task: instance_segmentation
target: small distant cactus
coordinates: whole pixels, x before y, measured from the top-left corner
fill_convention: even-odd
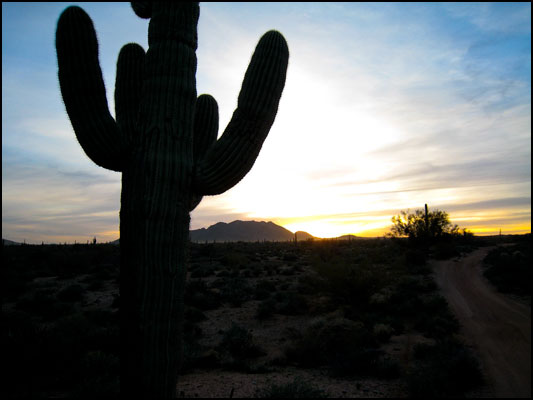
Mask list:
[[[91,19],[79,6],[68,7],[61,15],[57,24],[56,39],[60,86],[65,106],[78,140],[88,157],[99,166],[122,173],[120,224],[121,269],[120,276],[121,320],[121,394],[127,397],[174,398],[180,361],[183,323],[183,299],[186,271],[186,251],[189,238],[190,211],[198,205],[203,196],[223,193],[241,180],[251,168],[274,121],[285,82],[289,54],[286,41],[278,31],[268,31],[259,41],[244,78],[236,110],[223,135],[218,141],[218,105],[210,95],[197,96],[195,75],[196,71],[197,25],[199,14],[199,3],[179,2],[132,2],[135,13],[142,18],[150,18],[148,37],[149,48],[146,54],[140,45],[129,43],[122,48],[118,57],[115,91],[116,120],[110,115],[98,57],[98,44]]]

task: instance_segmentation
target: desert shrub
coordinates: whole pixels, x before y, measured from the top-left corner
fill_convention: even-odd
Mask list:
[[[373,333],[376,339],[380,342],[387,342],[390,338],[394,332],[393,328],[390,325],[381,323],[378,323],[373,326]]]
[[[417,266],[421,266],[426,264],[427,252],[423,249],[412,247],[414,248],[409,248],[405,253],[405,262],[409,265]]]
[[[432,338],[441,339],[458,332],[460,327],[460,325],[457,319],[449,309],[447,301],[440,294],[432,294],[434,295],[422,296],[419,297],[420,301],[417,312],[414,319],[414,327],[427,336]]]
[[[277,304],[275,300],[271,297],[268,297],[259,303],[256,313],[256,318],[260,319],[261,320],[266,319],[272,316],[277,310]]]
[[[371,362],[368,370],[368,374],[382,379],[394,379],[400,377],[401,373],[401,370],[399,362],[390,358],[390,357],[379,353],[378,357],[375,357]]]
[[[26,290],[28,285],[27,279],[22,276],[12,275],[14,276],[5,276],[2,273],[2,281],[1,288],[4,298],[4,300],[9,301],[15,299]]]
[[[185,319],[184,324],[183,333],[182,362],[180,366],[180,374],[185,373],[190,370],[197,367],[202,367],[201,363],[202,354],[205,350],[205,348],[199,344],[198,339],[202,337],[203,333],[201,328],[196,323],[189,319]],[[211,363],[211,365],[202,365],[205,366],[216,366]]]
[[[275,297],[278,302],[276,307],[276,311],[281,314],[288,315],[298,315],[305,314],[308,310],[308,306],[305,297],[297,293],[290,291],[286,291],[284,292],[277,292]]]
[[[217,252],[215,245],[211,243],[207,244],[197,244],[191,243],[191,251],[193,255],[193,256],[197,256],[194,258],[203,258],[210,259],[216,256]]]
[[[372,294],[384,287],[386,282],[386,275],[381,272],[379,266],[366,263],[354,263],[339,256],[337,256],[327,261],[319,260],[315,260],[314,266],[321,278],[323,278],[326,284],[326,289],[340,304],[359,305],[366,304]]]
[[[482,383],[482,374],[477,360],[465,346],[456,341],[448,340],[439,342],[434,345],[420,344],[416,346],[414,352],[415,364],[409,372],[407,378],[410,393],[412,397],[428,398],[445,397],[454,397],[463,395],[465,391],[472,389]]]
[[[119,308],[120,304],[120,295],[118,294],[114,294],[113,297],[113,301],[111,305],[111,308]]]
[[[87,350],[102,351],[110,354],[119,355],[120,337],[118,323],[109,324],[109,326],[101,327],[96,327],[89,330],[86,341],[86,346]]]
[[[54,349],[49,349],[49,329],[43,327],[34,321],[30,314],[17,310],[3,313],[2,317],[4,328],[1,336],[2,354],[1,360],[3,375],[3,385],[2,392],[10,396],[22,398],[27,397],[29,398],[38,391],[47,377],[46,372],[51,370],[50,365],[54,358],[46,359],[54,356]]]
[[[257,391],[255,395],[256,398],[327,398],[328,394],[324,391],[315,387],[299,378],[295,378],[292,382],[281,384],[271,384],[264,388]]]
[[[119,268],[113,264],[109,263],[101,264],[92,266],[89,270],[88,281],[103,281],[115,278],[118,274]]]
[[[293,267],[287,266],[283,268],[280,268],[279,273],[280,274],[286,276],[290,276],[294,275],[295,271],[295,270]]]
[[[60,290],[57,295],[58,299],[65,302],[74,302],[81,301],[83,296],[84,290],[83,286],[76,284],[71,284]]]
[[[186,306],[185,309],[185,319],[192,322],[199,322],[207,319],[206,315],[199,309],[195,307],[190,306]]]
[[[485,258],[484,261],[486,268],[484,275],[497,287],[499,291],[506,293],[511,293],[519,295],[527,295],[531,296],[532,288],[532,273],[533,269],[531,261],[531,246],[529,242],[523,242],[516,245],[504,248],[500,247],[492,250]]]
[[[264,279],[261,280],[256,283],[255,294],[255,299],[260,300],[262,300],[268,298],[271,294],[276,292],[276,285],[271,281]]]
[[[117,324],[117,313],[108,310],[100,309],[91,309],[93,310],[88,310],[83,313],[86,318],[93,324],[99,326],[107,326]]]
[[[97,279],[99,280],[94,280],[86,281],[84,282],[88,283],[87,290],[90,291],[97,291],[102,289],[104,285],[104,281]]]
[[[221,289],[221,300],[227,302],[234,307],[238,307],[242,305],[242,303],[252,298],[254,292],[251,286],[246,279],[241,277],[237,277],[233,279],[229,279],[225,281],[225,285]]]
[[[458,321],[453,314],[449,313],[446,315],[436,315],[431,317],[427,319],[420,319],[418,324],[415,325],[415,328],[419,329],[426,336],[431,338],[440,339],[456,333],[459,331],[460,326]]]
[[[231,328],[224,333],[220,344],[220,348],[228,352],[236,360],[254,358],[264,354],[263,352],[255,342],[251,333],[245,328],[234,323],[233,322]]]
[[[119,370],[120,364],[118,356],[98,351],[91,351],[86,353],[82,360],[81,374],[83,377],[80,384],[73,393],[73,396],[77,398],[113,397],[118,398],[120,389],[119,380]]]
[[[286,252],[282,257],[283,261],[292,262],[294,262],[298,260],[298,255],[294,253],[290,252]]]
[[[324,291],[326,283],[324,279],[314,274],[306,274],[298,277],[297,289],[298,293],[303,294],[313,294],[315,295],[320,292]]]
[[[460,255],[455,242],[451,240],[439,242],[432,247],[432,254],[434,258],[439,259],[447,259],[458,256]]]
[[[191,274],[191,278],[201,278],[210,276],[214,274],[215,268],[214,266],[210,265],[201,265],[203,266],[199,266],[193,270],[192,270]]]
[[[368,372],[371,365],[378,357],[377,344],[371,332],[368,331],[362,322],[356,322],[342,318],[320,319],[309,325],[300,338],[296,339],[286,350],[287,359],[305,367],[329,366],[334,375],[348,375]]]
[[[45,315],[50,309],[57,301],[55,297],[50,289],[38,289],[32,294],[24,297],[17,302],[16,308],[23,311],[37,315]]]
[[[239,269],[249,263],[248,257],[244,254],[237,252],[233,251],[223,255],[220,261],[224,266],[230,267],[233,269]]]
[[[185,305],[193,306],[201,310],[206,310],[215,309],[220,306],[220,301],[217,295],[213,291],[209,289],[204,281],[200,279],[192,279],[187,282],[184,298]]]
[[[226,269],[222,269],[216,273],[216,276],[220,278],[227,277],[230,275],[230,271]]]

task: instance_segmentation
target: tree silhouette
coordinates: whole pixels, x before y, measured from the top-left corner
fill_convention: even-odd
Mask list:
[[[426,204],[425,211],[417,210],[413,214],[403,210],[399,215],[392,217],[393,225],[391,229],[390,235],[394,237],[403,237],[407,236],[411,239],[426,239],[430,240],[452,235],[459,235],[459,227],[450,222],[448,214],[444,211],[436,210],[428,212]]]
[[[217,141],[218,109],[216,101],[209,95],[196,96],[196,71],[197,25],[199,14],[199,3],[179,2],[131,3],[135,13],[141,18],[150,18],[148,36],[149,48],[146,54],[141,46],[130,42],[122,48],[118,57],[115,90],[116,121],[109,113],[104,85],[98,59],[98,44],[91,19],[81,8],[73,6],[64,10],[57,23],[56,38],[59,82],[64,103],[78,141],[89,158],[99,166],[122,173],[120,225],[121,268],[120,272],[121,394],[126,397],[167,398],[175,396],[177,377],[181,356],[187,247],[189,239],[190,211],[196,207],[203,196],[223,193],[241,180],[251,168],[274,121],[285,82],[289,55],[286,41],[278,31],[269,31],[260,39],[245,75],[234,114],[221,138]]]

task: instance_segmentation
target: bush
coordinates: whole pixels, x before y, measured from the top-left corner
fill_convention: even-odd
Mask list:
[[[299,378],[294,378],[293,382],[278,385],[276,384],[272,384],[268,387],[261,390],[258,390],[255,397],[264,398],[327,398],[328,394],[322,390],[315,387]]]
[[[303,333],[301,337],[292,343],[286,350],[287,359],[305,367],[315,367],[324,365],[330,367],[334,375],[348,375],[368,372],[370,365],[379,355],[375,348],[377,344],[373,337],[372,333],[367,330],[362,322],[356,322],[342,318],[321,319],[311,324]]]
[[[380,266],[364,260],[360,262],[348,260],[346,256],[342,257],[337,255],[328,260],[316,259],[314,266],[319,275],[323,279],[324,283],[322,290],[328,293],[340,304],[359,306],[367,304],[371,295],[383,288],[386,284],[387,276],[380,270]]]
[[[272,316],[276,311],[277,310],[276,305],[276,301],[271,297],[270,297],[260,302],[259,304],[256,313],[256,317],[260,320],[266,319]]]
[[[259,300],[263,300],[269,297],[271,294],[276,292],[276,286],[272,281],[266,280],[262,280],[258,281],[258,282],[255,289],[255,299]]]
[[[373,329],[373,333],[376,339],[380,342],[387,342],[390,338],[394,332],[394,331],[390,325],[381,323],[379,323],[374,325]]]
[[[221,299],[224,301],[229,302],[231,306],[237,307],[241,306],[243,302],[250,300],[252,298],[253,290],[247,280],[241,277],[237,277],[233,279],[226,280],[224,285],[221,289]]]
[[[193,270],[190,274],[191,278],[201,278],[210,276],[214,274],[215,268],[215,267],[211,265],[206,265],[208,266],[199,266]]]
[[[491,281],[501,292],[519,295],[527,295],[531,296],[532,286],[532,274],[533,268],[531,265],[531,246],[529,242],[525,242],[506,248],[496,248],[490,252],[483,261],[487,267],[484,273],[485,277]]]
[[[224,254],[221,259],[220,262],[221,260],[222,265],[233,268],[234,269],[239,269],[249,263],[249,259],[244,254],[235,252],[229,252],[231,253]]]
[[[237,360],[254,358],[264,354],[262,351],[254,342],[252,334],[246,329],[232,322],[232,325],[230,329],[224,333],[220,344],[220,348],[230,353],[233,358]]]
[[[73,393],[74,397],[88,398],[101,397],[119,397],[120,386],[119,383],[119,372],[120,362],[118,356],[105,353],[101,351],[90,351],[83,357],[82,364],[82,373],[83,379],[80,385]]]
[[[417,266],[422,266],[426,264],[426,260],[427,256],[426,252],[422,249],[412,248],[413,249],[408,249],[405,254],[405,260],[407,264]]]
[[[477,360],[465,346],[455,341],[450,340],[438,342],[434,345],[420,344],[416,346],[414,351],[415,363],[413,368],[408,374],[408,384],[410,393],[412,397],[428,398],[461,396],[467,391],[474,388],[482,383],[482,374]]]
[[[303,296],[297,293],[293,292],[276,292],[276,298],[279,302],[276,307],[278,313],[285,315],[298,315],[305,314],[308,309],[307,301]]]
[[[72,284],[59,291],[57,298],[62,301],[67,302],[74,302],[81,301],[84,293],[84,289],[81,285],[77,284]]]
[[[193,280],[189,280],[186,286],[185,294],[184,299],[185,304],[189,306],[195,307],[201,310],[209,310],[218,308],[220,306],[220,302],[217,295],[213,291],[209,289],[204,281],[200,279]]]
[[[451,258],[461,255],[457,249],[456,244],[452,241],[444,241],[438,243],[432,248],[433,252],[433,257],[442,260]]]
[[[23,298],[17,302],[16,308],[20,310],[25,311],[32,314],[44,316],[47,315],[53,305],[57,303],[55,296],[51,293],[50,289],[37,289],[32,295]]]

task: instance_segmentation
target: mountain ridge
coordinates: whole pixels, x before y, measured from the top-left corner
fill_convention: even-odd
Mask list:
[[[302,242],[307,240],[322,239],[314,236],[304,231],[292,232],[285,228],[270,221],[258,221],[252,220],[250,221],[236,220],[229,223],[221,222],[216,223],[206,228],[191,230],[189,234],[191,242],[201,243],[212,242],[246,242],[269,241],[274,242],[295,241]],[[362,238],[352,235],[344,235],[335,239],[339,240],[353,240]],[[20,245],[25,244],[5,239],[3,239],[3,245],[7,246]],[[120,245],[120,238],[107,243],[116,245]]]
[[[206,228],[194,230],[190,230],[190,240],[193,242],[229,242],[242,241],[246,242],[265,241],[289,241],[294,240],[294,233],[270,221],[248,221],[236,220],[229,223],[219,222]],[[307,238],[311,238],[313,236],[304,232],[298,232],[298,236],[303,235]]]

